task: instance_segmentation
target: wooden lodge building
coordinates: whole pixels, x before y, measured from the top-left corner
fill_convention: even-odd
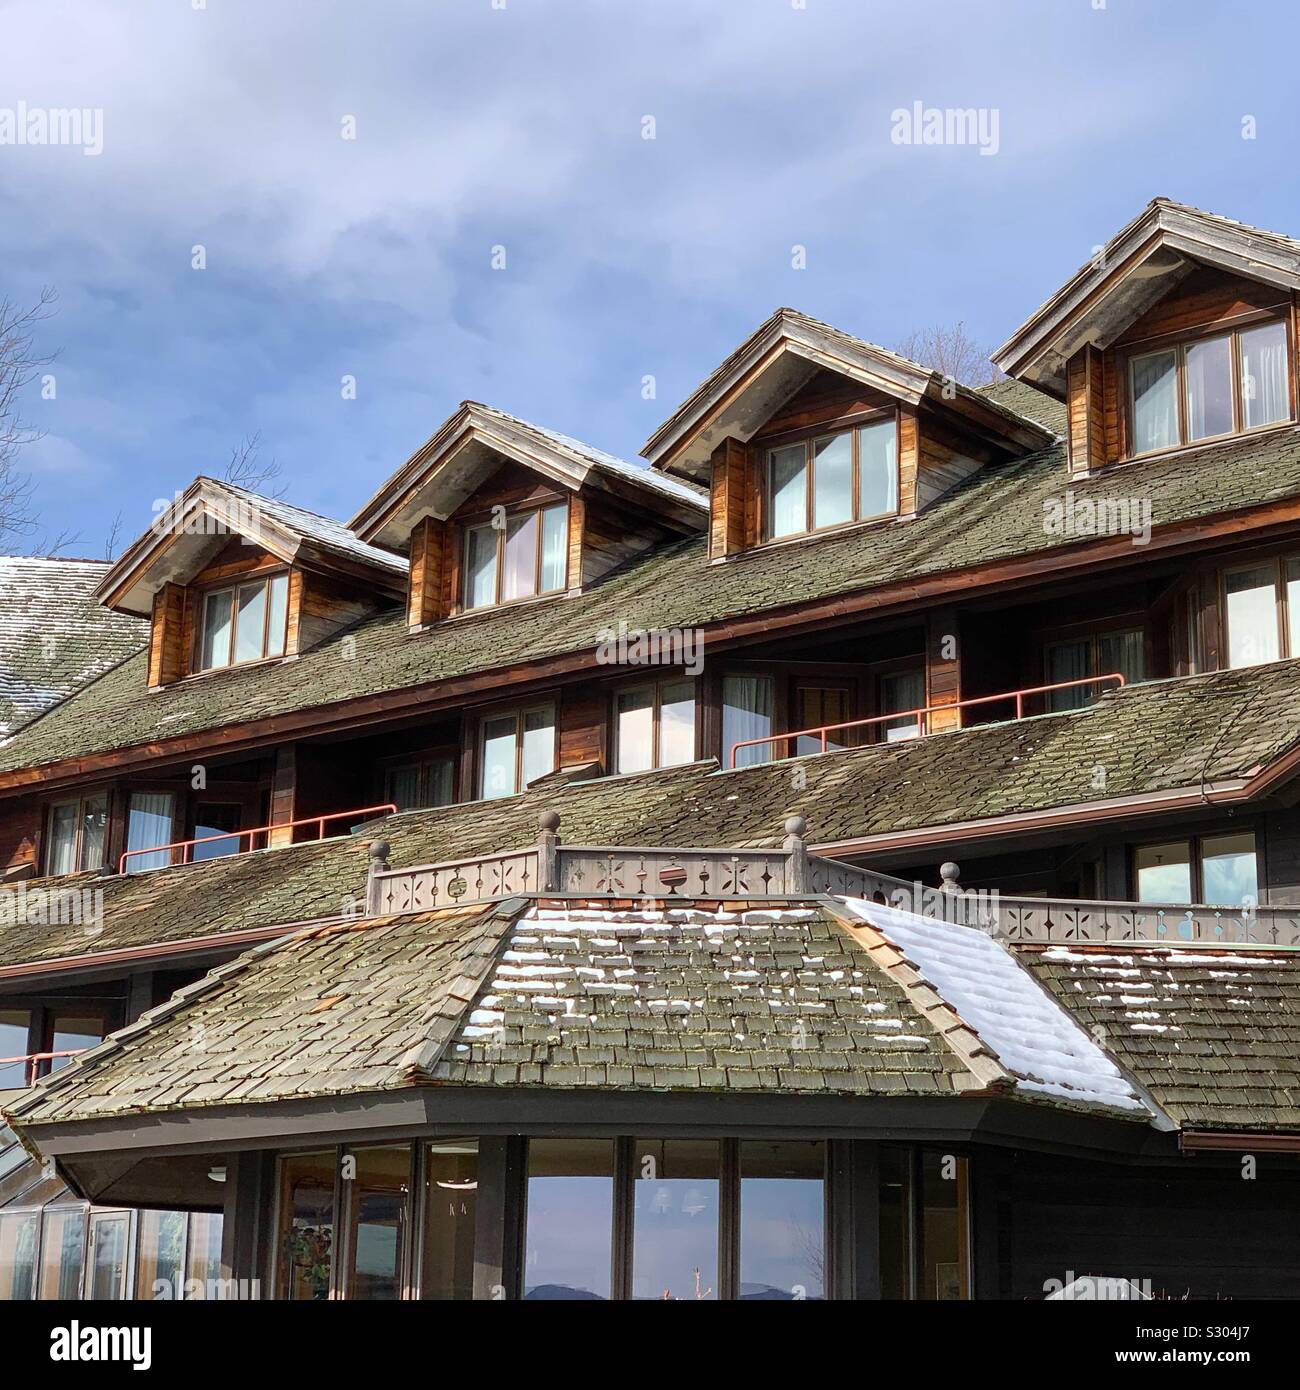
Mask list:
[[[1007,379],[977,391],[788,308],[775,312],[653,433],[636,465],[477,403],[463,403],[346,524],[200,476],[115,563],[0,560],[0,1297],[1041,1299],[1082,1277],[1124,1280],[1159,1297],[1297,1297],[1300,1285],[1300,242],[1158,198],[1021,325],[994,358]]]

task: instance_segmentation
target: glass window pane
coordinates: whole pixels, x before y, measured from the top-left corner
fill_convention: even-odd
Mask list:
[[[466,559],[465,607],[471,609],[496,603],[497,531],[489,525],[471,527],[467,533]]]
[[[524,731],[521,775],[522,783],[521,790],[534,780],[553,771],[555,766],[555,736],[553,712],[549,709],[526,712],[524,716]]]
[[[538,513],[534,511],[508,519],[506,531],[502,578],[502,602],[535,594],[537,581]]]
[[[104,858],[104,848],[107,820],[107,793],[85,798],[82,804],[80,869],[95,869],[102,866]]]
[[[821,1300],[825,1295],[824,1208],[824,1145],[819,1141],[777,1142],[744,1141],[740,1145],[740,1249],[739,1298],[750,1300]]]
[[[1255,905],[1258,901],[1257,859],[1253,832],[1244,832],[1206,838],[1201,841],[1203,901],[1210,905],[1229,906]]]
[[[819,529],[849,521],[853,516],[852,479],[852,437],[849,432],[814,442],[814,526]]]
[[[173,798],[171,793],[132,793],[129,800],[127,842],[127,850],[144,850],[171,843],[173,839]],[[169,852],[161,851],[156,854],[138,854],[126,861],[126,872],[134,872],[163,867],[169,862]]]
[[[75,1053],[97,1045],[107,1032],[105,1020],[97,1016],[80,1016],[68,1014],[57,1014],[54,1020],[51,1051]],[[69,1064],[73,1059],[69,1057],[56,1057],[50,1060],[50,1071],[56,1071]]]
[[[203,632],[201,651],[201,666],[205,669],[228,665],[230,661],[230,637],[233,594],[229,590],[208,594],[205,602]]]
[[[334,1222],[334,1192],[336,1157],[333,1150],[310,1154],[287,1156],[280,1161],[280,1223],[278,1259],[279,1297],[291,1301],[325,1300],[329,1294],[333,1256]]]
[[[632,1296],[636,1300],[710,1300],[718,1298],[718,1243],[719,1143],[709,1140],[638,1141],[635,1146],[634,1218]]]
[[[730,674],[723,678],[723,756],[722,767],[731,768],[732,750],[737,743],[753,738],[762,738],[772,733],[773,715],[773,684],[769,676]],[[735,767],[743,767],[767,762],[773,759],[773,744],[759,744],[738,749],[735,754]]]
[[[888,419],[860,427],[858,431],[859,449],[859,516],[863,518],[898,512],[897,430],[895,420]]]
[[[25,1057],[29,1051],[30,1012],[25,1009],[17,1010],[5,1009],[0,1011],[0,1057]],[[0,1066],[0,1091],[25,1087],[27,1083],[27,1068],[24,1062],[17,1062]]]
[[[692,680],[664,684],[660,691],[659,766],[666,767],[689,763],[695,759],[695,688]]]
[[[139,1213],[136,1266],[136,1298],[140,1300],[177,1299],[183,1298],[184,1266],[188,1216],[184,1212],[147,1210]]]
[[[287,624],[287,613],[289,577],[283,574],[272,577],[269,582],[269,594],[270,614],[268,622],[266,655],[283,655],[285,648]]]
[[[529,1141],[524,1297],[531,1300],[608,1300],[611,1296],[611,1248],[614,1182],[614,1142],[607,1139],[536,1139]]]
[[[1240,337],[1243,426],[1251,428],[1290,419],[1286,327],[1281,321],[1241,332]]]
[[[1280,654],[1274,571],[1270,565],[1228,574],[1225,578],[1229,666],[1234,669],[1277,660]]]
[[[848,692],[839,688],[799,687],[796,696],[796,727],[810,729],[845,722],[848,718]],[[795,741],[794,754],[801,756],[819,753],[823,749],[820,735],[811,734],[802,736]],[[826,734],[826,751],[833,751],[844,747],[845,730]]]
[[[221,1278],[221,1250],[223,1217],[220,1213],[198,1212],[190,1215],[186,1283],[186,1297],[216,1298],[221,1296],[216,1285]],[[192,1286],[196,1284],[203,1286],[201,1294]]]
[[[396,805],[400,812],[416,808],[420,805],[420,774],[418,765],[413,764],[399,767],[391,767],[386,771],[385,786],[385,800]]]
[[[1230,433],[1234,429],[1232,391],[1231,336],[1224,336],[1188,345],[1185,358],[1187,429],[1188,440],[1194,440]]]
[[[478,1142],[470,1141],[442,1141],[426,1146],[426,1191],[421,1282],[421,1297],[426,1300],[469,1300],[472,1296],[476,1210]]]
[[[1117,673],[1124,675],[1126,684],[1138,683],[1145,679],[1145,648],[1144,635],[1141,628],[1099,635],[1098,643],[1098,675]],[[1113,689],[1109,687],[1082,687],[1089,698],[1093,698],[1104,689]]]
[[[552,592],[565,588],[567,580],[568,518],[567,504],[546,508],[542,514],[542,563],[541,586],[542,592]]]
[[[921,1265],[920,1298],[934,1300],[958,1300],[969,1298],[966,1195],[967,1160],[963,1158],[927,1152],[922,1156]]]
[[[40,1299],[45,1300],[67,1300],[80,1298],[84,1252],[86,1217],[84,1208],[46,1210],[43,1215]]]
[[[438,807],[452,804],[454,797],[454,759],[447,757],[432,760],[427,766],[427,802],[430,807]]]
[[[516,758],[517,718],[512,714],[486,719],[483,724],[481,785],[480,794],[483,799],[494,799],[516,794]]]
[[[1138,847],[1135,853],[1135,865],[1137,880],[1137,895],[1140,902],[1162,904],[1191,904],[1192,890],[1189,846],[1186,841],[1156,845]]]
[[[266,583],[242,586],[238,591],[238,609],[236,627],[235,658],[236,662],[260,659],[264,653],[266,613]]]
[[[1288,649],[1286,654],[1290,657],[1300,656],[1300,560],[1290,559],[1285,562],[1285,574],[1287,609]]]
[[[1090,645],[1087,639],[1048,643],[1046,650],[1046,681],[1049,685],[1086,679],[1090,674]],[[1049,692],[1047,698],[1049,711],[1058,712],[1079,709],[1089,703],[1092,686],[1076,685],[1065,689]]]
[[[0,1302],[29,1301],[35,1296],[35,1261],[39,1213],[30,1213],[0,1215]]]
[[[654,692],[652,686],[619,692],[617,696],[616,737],[616,772],[631,773],[649,769],[653,763],[653,718]]]
[[[351,1216],[350,1265],[347,1297],[369,1301],[397,1301],[402,1293],[402,1253],[409,1217],[411,1148],[407,1144],[354,1150],[351,1155],[355,1160],[355,1175],[348,1186]]]
[[[880,1209],[879,1247],[881,1294],[882,1300],[903,1300],[909,1298],[911,1184],[910,1151],[884,1146],[880,1151],[879,1199]]]
[[[49,845],[46,858],[47,873],[62,874],[73,872],[77,869],[77,833],[79,818],[79,802],[68,802],[51,807],[49,814]]]
[[[126,1278],[129,1250],[130,1217],[124,1213],[109,1215],[97,1214],[91,1224],[91,1276],[90,1299],[98,1301],[120,1301],[127,1297]]]
[[[919,669],[884,675],[880,681],[880,713],[886,714],[896,710],[919,710],[925,706],[924,675]],[[886,742],[901,741],[919,736],[921,732],[920,716],[914,714],[895,720],[890,720],[881,725]]]
[[[1132,450],[1135,454],[1173,446],[1179,443],[1176,355],[1172,350],[1134,359],[1131,364],[1131,390],[1134,437]]]
[[[190,847],[190,858],[195,861],[223,857],[238,853],[251,837],[212,838],[239,829],[242,815],[240,806],[233,804],[211,803],[199,803],[195,809],[195,823],[192,839],[207,841]]]
[[[803,443],[775,450],[770,452],[771,536],[776,538],[807,531],[806,502],[806,450]]]

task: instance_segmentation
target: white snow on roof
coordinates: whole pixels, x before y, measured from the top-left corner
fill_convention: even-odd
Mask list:
[[[1002,945],[978,929],[925,918],[863,900],[847,900],[848,907],[882,933],[901,952],[925,980],[979,1036],[1024,1090],[1132,1111],[1147,1108],[1113,1061]]]
[[[342,523],[291,504],[281,499],[269,498],[229,483],[219,482],[221,487],[244,498],[267,515],[299,534],[310,537],[334,549],[351,554],[371,564],[377,564],[400,573],[408,571],[408,560],[404,557],[366,543]]]

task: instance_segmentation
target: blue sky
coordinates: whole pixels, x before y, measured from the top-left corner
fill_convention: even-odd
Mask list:
[[[1262,68],[1256,55],[1293,53],[1300,28],[1294,4],[1148,0],[910,0],[504,0],[314,0],[0,0],[0,105],[102,108],[104,151],[0,145],[0,295],[23,302],[48,283],[60,296],[39,345],[57,353],[55,400],[31,393],[26,414],[46,435],[24,452],[45,526],[82,533],[74,552],[96,556],[119,509],[129,536],[148,526],[153,501],[222,466],[238,439],[258,429],[295,502],[344,518],[466,398],[479,399],[629,457],[704,375],[779,304],[789,304],[886,345],[927,324],[959,320],[993,346],[1156,193],[1300,236],[1295,84]],[[916,103],[998,110],[999,150],[893,144],[890,112]],[[207,269],[191,269],[192,246],[206,248]],[[793,245],[806,246],[806,269],[791,267]],[[343,376],[356,377],[356,400],[343,399]]]

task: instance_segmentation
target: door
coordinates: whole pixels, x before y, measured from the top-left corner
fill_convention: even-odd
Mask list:
[[[128,1298],[131,1242],[130,1237],[131,1214],[127,1212],[91,1212],[90,1230],[87,1298],[99,1301],[120,1301]]]

